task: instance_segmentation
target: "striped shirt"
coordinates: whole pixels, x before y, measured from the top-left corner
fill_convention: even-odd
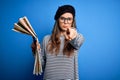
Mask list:
[[[63,55],[64,41],[65,37],[64,36],[60,36],[60,39],[61,41],[59,54],[57,56],[53,54],[51,54],[47,51],[46,47],[50,38],[50,35],[45,36],[43,40],[42,47],[42,51],[41,53],[43,57],[43,63],[45,68],[44,69],[44,79],[47,80],[79,80],[78,71],[78,55],[77,57],[78,50],[82,44],[84,40],[83,36],[80,34],[78,34],[76,38],[70,41],[70,43],[75,49],[74,51],[75,55],[68,58],[66,55]]]

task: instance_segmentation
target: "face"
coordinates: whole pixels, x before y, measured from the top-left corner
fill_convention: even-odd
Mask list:
[[[73,15],[70,13],[65,13],[61,15],[59,19],[59,24],[60,28],[62,31],[66,31],[68,27],[69,28],[72,27],[73,19]]]

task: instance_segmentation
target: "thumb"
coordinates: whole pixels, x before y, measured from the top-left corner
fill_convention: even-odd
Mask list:
[[[67,28],[66,33],[68,35],[70,35],[70,31],[69,28]]]
[[[68,40],[72,39],[70,37],[70,31],[68,27],[65,33],[65,38]]]

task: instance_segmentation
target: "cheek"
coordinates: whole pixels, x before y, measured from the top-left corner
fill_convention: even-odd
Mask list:
[[[69,27],[72,27],[72,24],[69,24]]]
[[[60,28],[62,28],[64,25],[61,23],[59,23]]]
[[[70,24],[67,25],[69,29],[70,28],[73,26]]]

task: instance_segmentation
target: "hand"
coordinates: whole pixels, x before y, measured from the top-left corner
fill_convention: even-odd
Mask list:
[[[67,40],[71,40],[75,38],[77,36],[77,32],[75,28],[68,28],[65,33],[64,35]]]
[[[35,44],[35,42],[34,42],[31,44],[32,52],[35,53],[36,49],[40,50],[40,45],[37,39]]]

